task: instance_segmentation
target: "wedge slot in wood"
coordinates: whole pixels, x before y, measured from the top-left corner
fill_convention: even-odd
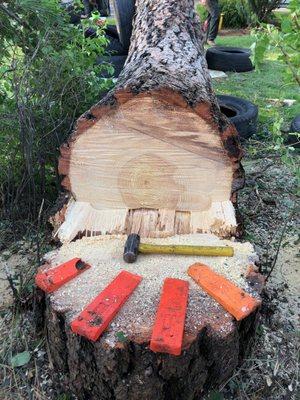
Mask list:
[[[44,271],[38,272],[35,278],[35,282],[37,286],[47,293],[50,293],[56,290],[86,270],[90,268],[90,265],[84,262],[79,258],[74,258],[54,268]]]
[[[83,336],[93,341],[97,340],[135,289],[143,278],[127,271],[121,271],[113,281],[88,305],[81,313],[78,317],[71,322],[71,328],[73,332]]]
[[[164,282],[162,293],[151,338],[150,349],[155,352],[159,352],[168,353],[174,355],[180,355],[181,353],[185,319],[187,306],[189,285],[188,282],[180,279],[166,278]]]
[[[246,317],[251,313],[262,303],[257,299],[249,295],[224,277],[216,273],[206,265],[200,263],[196,263],[188,268],[188,275],[193,278],[195,282],[199,285],[213,298],[227,311],[235,317],[239,321]]]

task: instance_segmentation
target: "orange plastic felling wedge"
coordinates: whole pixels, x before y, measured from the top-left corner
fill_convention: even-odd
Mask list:
[[[164,282],[163,288],[157,312],[154,326],[150,343],[150,349],[155,352],[168,353],[174,355],[181,355],[185,319],[187,306],[189,285],[187,281],[178,279],[166,278]]]
[[[199,285],[213,298],[227,311],[234,316],[237,321],[241,320],[246,317],[251,313],[259,306],[261,302],[248,294],[224,277],[216,273],[206,265],[200,263],[196,263],[188,268],[188,275]]]
[[[90,265],[84,262],[79,258],[75,258],[54,268],[49,269],[45,271],[38,272],[35,278],[35,282],[38,287],[47,293],[50,293],[56,290],[86,270],[90,268]]]
[[[125,302],[133,292],[143,278],[127,271],[121,271],[117,276],[93,301],[82,311],[78,317],[71,322],[71,330],[75,333],[85,337],[92,341],[96,341],[107,327]]]

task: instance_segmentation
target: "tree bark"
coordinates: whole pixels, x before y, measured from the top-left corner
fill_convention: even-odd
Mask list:
[[[253,338],[257,324],[257,314],[251,316],[236,326],[226,338],[218,336],[218,333],[205,329],[201,332],[182,356],[176,357],[163,354],[157,355],[151,352],[145,343],[137,343],[127,342],[118,344],[115,349],[106,349],[97,342],[92,343],[71,333],[63,316],[58,315],[49,308],[47,315],[47,323],[48,339],[55,368],[66,374],[66,381],[71,391],[81,400],[154,400],[201,400],[210,388],[217,387],[229,378],[245,354],[245,350]]]

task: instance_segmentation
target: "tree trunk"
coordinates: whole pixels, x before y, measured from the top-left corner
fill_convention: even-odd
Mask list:
[[[114,90],[79,119],[75,131],[69,141],[62,146],[59,170],[64,177],[62,184],[69,193],[69,202],[55,219],[59,221],[57,235],[61,241],[70,241],[79,234],[139,233],[143,236],[162,237],[195,232],[212,232],[225,237],[237,234],[237,225],[234,207],[236,203],[236,191],[243,186],[243,172],[240,164],[241,152],[235,129],[221,113],[211,86],[204,53],[200,23],[194,12],[194,0],[136,0],[136,13],[128,58]]]

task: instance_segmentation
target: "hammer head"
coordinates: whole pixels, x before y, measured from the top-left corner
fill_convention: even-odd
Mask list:
[[[140,236],[137,234],[130,234],[127,239],[125,244],[123,257],[124,261],[128,263],[132,263],[136,261],[138,254],[139,247],[140,241]]]

